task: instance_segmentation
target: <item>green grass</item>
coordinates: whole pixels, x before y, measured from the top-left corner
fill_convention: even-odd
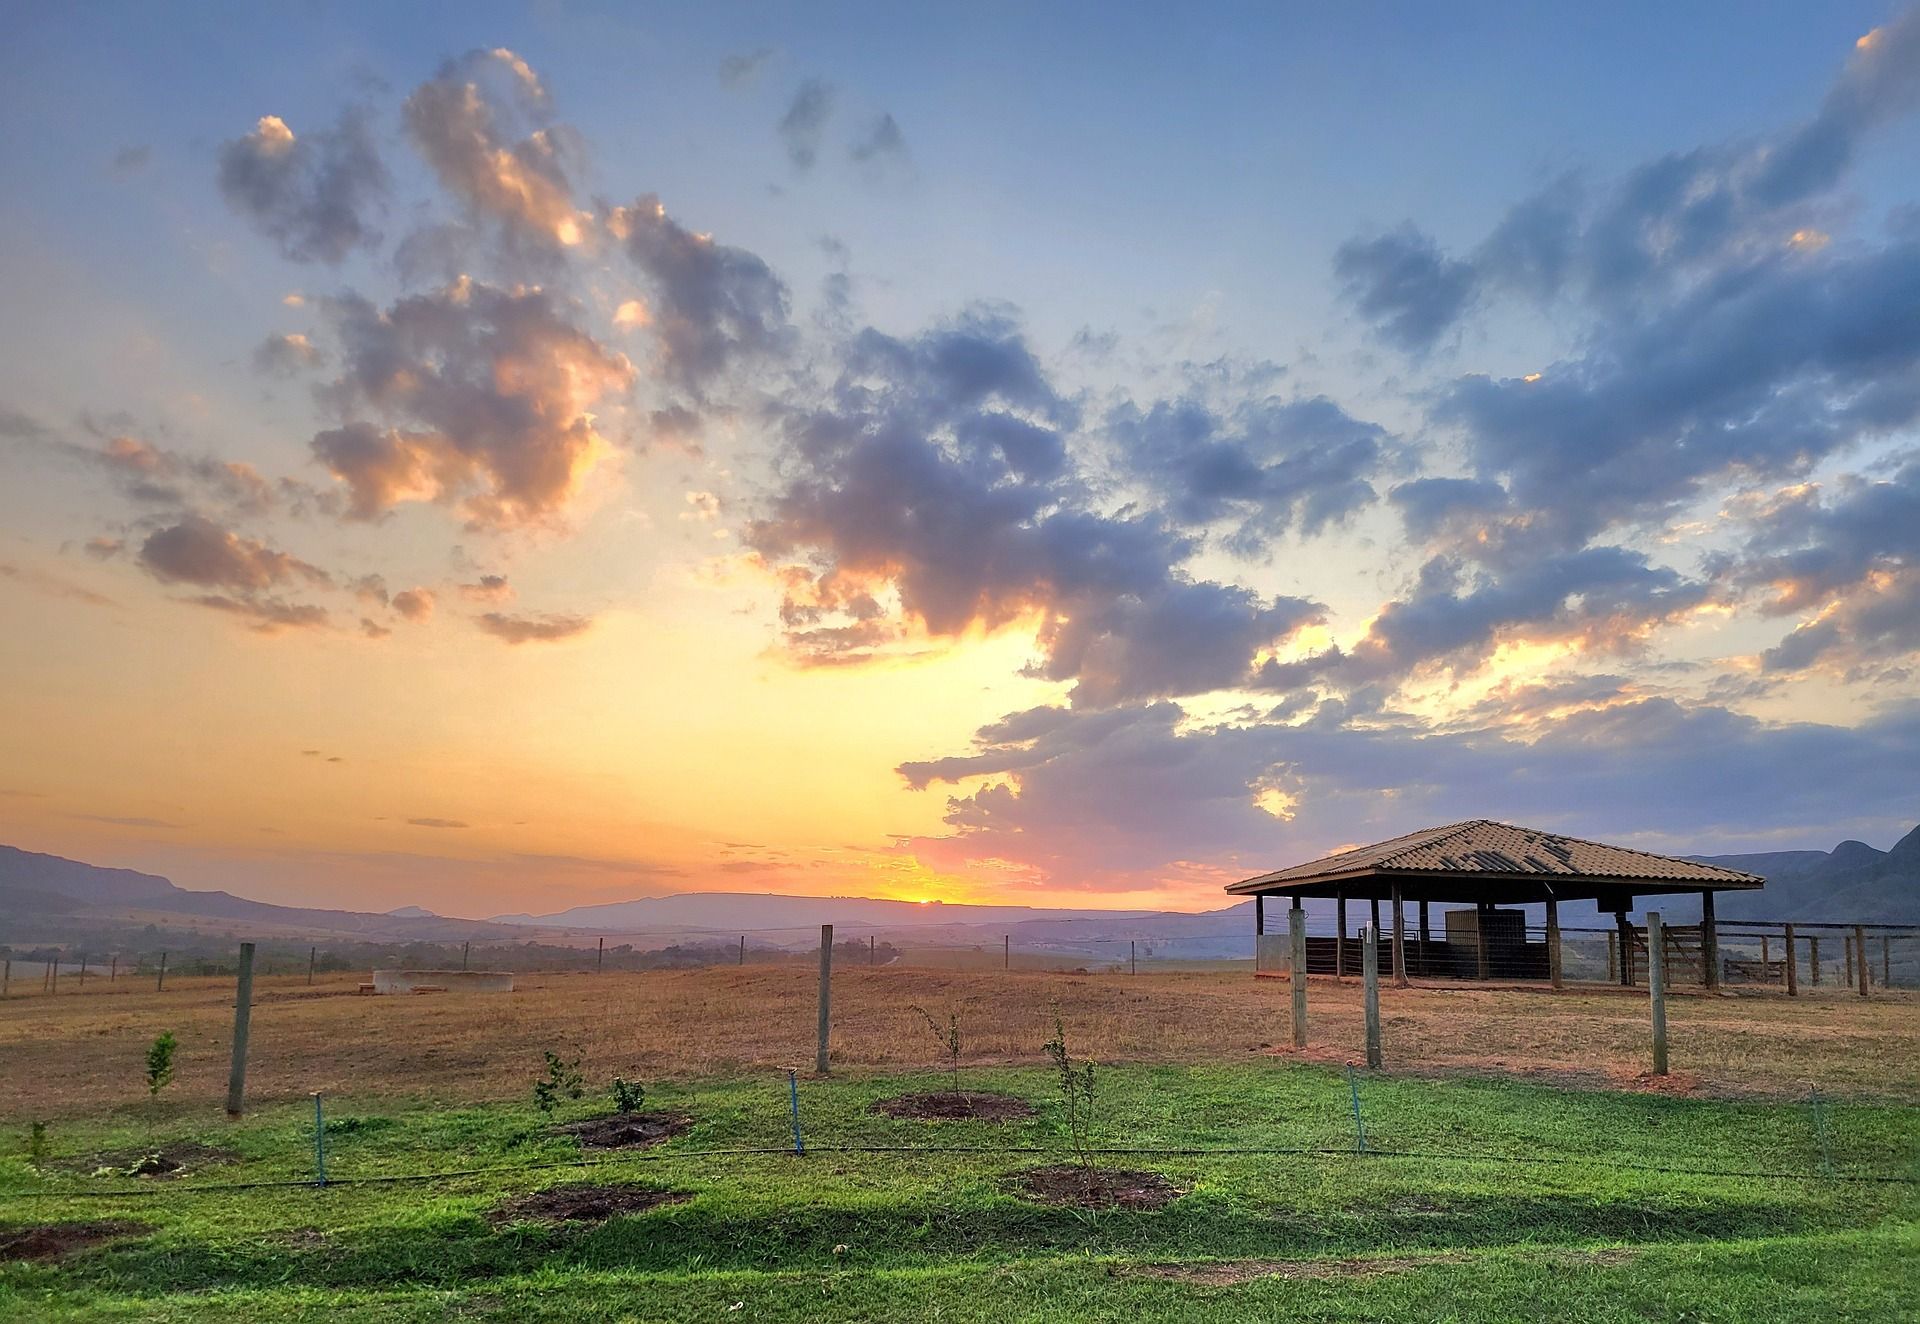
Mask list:
[[[1871,1182],[1827,1179],[1809,1107],[1556,1090],[1509,1083],[1362,1079],[1368,1143],[1377,1153],[1357,1155],[1345,1076],[1319,1067],[1265,1062],[1206,1068],[1121,1067],[1104,1071],[1098,1144],[1152,1150],[1291,1149],[1310,1153],[1132,1153],[1103,1161],[1164,1172],[1189,1193],[1162,1211],[1089,1213],[1030,1204],[1013,1187],[1020,1169],[1055,1160],[1065,1138],[1047,1074],[1035,1070],[969,1071],[968,1087],[1009,1089],[1040,1105],[1033,1121],[1008,1125],[900,1122],[871,1113],[871,1101],[904,1088],[942,1088],[939,1073],[801,1084],[808,1153],[714,1153],[790,1146],[785,1078],[650,1088],[649,1105],[691,1113],[694,1129],[655,1151],[578,1165],[579,1151],[531,1108],[387,1100],[330,1100],[329,1189],[192,1190],[197,1186],[311,1178],[311,1112],[273,1107],[231,1125],[161,1108],[56,1125],[43,1164],[28,1164],[23,1133],[0,1161],[0,1227],[103,1218],[134,1219],[152,1231],[50,1263],[0,1265],[0,1319],[493,1318],[781,1319],[1274,1318],[1896,1318],[1920,1238],[1920,1127],[1914,1109],[1888,1105],[1828,1106],[1829,1156],[1834,1173],[1902,1178]],[[509,1194],[580,1181],[644,1184],[689,1194],[685,1202],[597,1225],[493,1224],[485,1214]],[[86,1175],[85,1156],[158,1140],[226,1145],[241,1159],[148,1185]],[[1313,1262],[1315,1274],[1214,1285],[1145,1276],[1140,1266],[1236,1260]],[[422,1184],[370,1178],[479,1169]],[[1360,1273],[1344,1262],[1393,1257],[1392,1272]],[[568,1115],[605,1110],[591,1098]]]

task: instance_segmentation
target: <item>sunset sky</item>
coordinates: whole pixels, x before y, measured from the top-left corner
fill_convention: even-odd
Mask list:
[[[1112,6],[588,6],[9,6],[0,23],[0,622],[0,842],[289,903],[489,915],[696,889],[1050,904],[1210,908],[1224,882],[1428,824],[1487,816],[1665,851],[1888,845],[1920,815],[1920,11],[1867,4],[1251,6],[1153,14]]]

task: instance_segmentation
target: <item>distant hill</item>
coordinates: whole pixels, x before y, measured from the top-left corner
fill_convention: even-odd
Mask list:
[[[1854,839],[1842,842],[1830,852],[1795,851],[1697,857],[1707,862],[1754,873],[1768,879],[1763,892],[1727,895],[1720,899],[1716,913],[1729,918],[1890,923],[1920,923],[1920,826],[1884,852]]]
[[[0,890],[15,893],[32,892],[85,904],[146,904],[178,894],[181,890],[164,877],[118,868],[108,868],[0,845]]]
[[[1157,914],[1151,911],[1065,910],[850,897],[825,897],[703,891],[577,907],[544,915],[515,914],[492,917],[496,923],[550,927],[591,928],[623,931],[650,928],[707,929],[736,933],[742,925],[754,930],[815,926],[826,923],[871,926],[915,926],[1003,924],[1035,919],[1096,918],[1104,921]]]

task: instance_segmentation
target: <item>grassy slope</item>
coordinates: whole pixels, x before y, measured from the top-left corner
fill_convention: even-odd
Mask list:
[[[306,1177],[311,1163],[309,1116],[297,1106],[273,1107],[232,1126],[124,1115],[57,1125],[44,1174],[14,1155],[0,1162],[0,1225],[122,1216],[151,1224],[154,1233],[54,1264],[0,1269],[0,1314],[18,1318],[338,1318],[541,1318],[624,1311],[636,1318],[1203,1318],[1512,1318],[1542,1310],[1580,1318],[1893,1318],[1919,1241],[1920,1198],[1912,1185],[1705,1174],[1671,1169],[1817,1174],[1821,1160],[1808,1108],[1551,1090],[1520,1084],[1371,1079],[1362,1084],[1371,1145],[1453,1158],[1174,1153],[1111,1160],[1165,1171],[1191,1192],[1164,1212],[1087,1215],[1028,1204],[1007,1190],[1010,1175],[1049,1156],[1006,1152],[697,1155],[689,1151],[788,1144],[784,1080],[734,1081],[659,1090],[654,1104],[688,1110],[699,1124],[662,1150],[593,1167],[530,1168],[576,1156],[529,1108],[335,1101],[330,1170],[336,1178],[467,1168],[510,1169],[434,1183],[188,1194],[185,1184]],[[1230,1067],[1119,1067],[1105,1074],[1104,1142],[1127,1146],[1352,1148],[1345,1078],[1322,1067],[1264,1062]],[[802,1085],[810,1144],[1058,1148],[1062,1135],[1042,1072],[969,1071],[970,1086],[1016,1090],[1043,1103],[1035,1121],[998,1128],[891,1121],[867,1111],[873,1098],[938,1077],[852,1079]],[[483,1213],[507,1194],[581,1180],[642,1182],[694,1194],[688,1202],[596,1227],[491,1226]],[[246,1157],[137,1197],[80,1196],[116,1184],[56,1169],[61,1160],[142,1143],[150,1136],[229,1144]],[[1920,1129],[1910,1108],[1852,1104],[1831,1111],[1832,1159],[1839,1170],[1920,1176]],[[1141,1276],[1139,1265],[1237,1259],[1310,1261],[1329,1278],[1268,1277],[1224,1287]],[[1341,1260],[1403,1256],[1391,1273],[1359,1274]],[[1629,1259],[1595,1250],[1635,1246]]]

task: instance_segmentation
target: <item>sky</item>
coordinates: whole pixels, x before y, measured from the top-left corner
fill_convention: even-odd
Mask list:
[[[600,6],[10,6],[0,22],[0,173],[0,841],[276,902],[485,916],[700,889],[1078,906],[1211,908],[1226,882],[1423,826],[1485,816],[1665,852],[1888,846],[1920,817],[1920,11],[1881,3],[1550,6]]]

